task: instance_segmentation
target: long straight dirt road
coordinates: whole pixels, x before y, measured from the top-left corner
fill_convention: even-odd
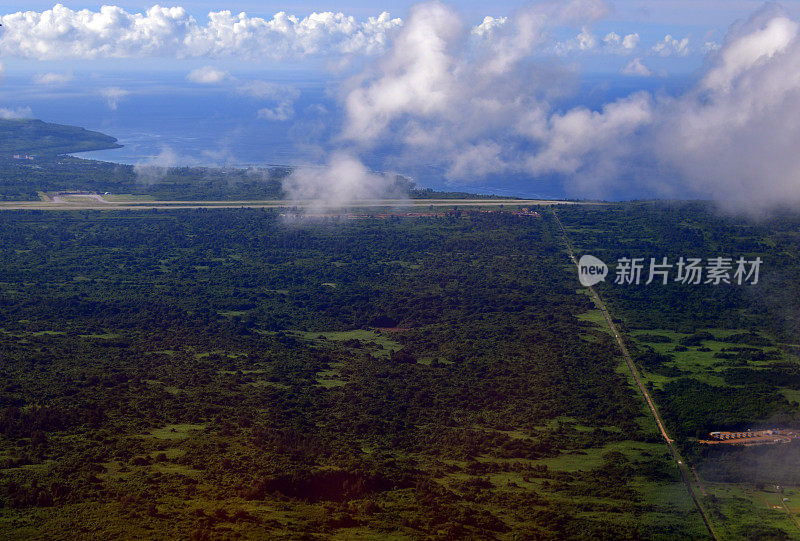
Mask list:
[[[635,381],[639,391],[645,400],[662,437],[669,448],[670,452],[680,471],[683,481],[705,524],[712,538],[716,540],[718,539],[705,510],[692,487],[689,469],[678,452],[663,423],[657,408],[645,386],[639,373],[626,347],[618,329],[614,323],[607,308],[593,287],[589,286],[588,289],[595,304],[602,312],[607,323],[622,353],[624,359]],[[569,256],[577,269],[579,266],[568,235],[555,210],[552,208],[552,213],[559,227],[567,248]]]

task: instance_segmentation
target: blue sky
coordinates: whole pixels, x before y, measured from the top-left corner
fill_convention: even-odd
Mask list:
[[[608,2],[609,13],[587,25],[590,32],[601,38],[612,31],[622,35],[634,33],[640,35],[642,48],[636,52],[636,56],[651,56],[651,64],[661,73],[685,73],[700,68],[705,43],[721,43],[727,28],[737,20],[745,18],[764,3],[753,0],[619,0]],[[250,16],[268,19],[280,11],[302,18],[313,12],[339,12],[362,20],[386,10],[394,17],[406,19],[413,2],[389,0],[383,2],[332,0],[287,3],[283,2],[240,0],[235,2],[197,1],[162,2],[161,6],[181,6],[202,25],[206,23],[209,12],[227,9],[235,14],[244,11]],[[45,58],[20,60],[16,54],[7,54],[0,46],[0,59],[4,60],[6,69],[28,70],[53,69],[63,65],[72,70],[89,69],[192,69],[203,62],[197,58],[165,59],[159,55],[137,57],[136,61],[115,58],[109,62],[105,58],[79,59],[64,58],[54,63]],[[509,17],[528,3],[501,1],[489,4],[479,1],[450,2],[469,24],[479,24],[484,16]],[[595,53],[591,55],[569,54],[587,72],[614,72],[621,67],[621,58]],[[685,55],[669,55],[669,59],[652,53],[650,48],[669,34],[679,40],[688,38],[690,45]],[[24,11],[41,12],[53,8],[53,2],[32,0],[24,2],[0,2],[0,15]],[[156,2],[150,1],[110,2],[131,14],[143,13]],[[62,4],[75,11],[85,9],[97,12],[103,3],[71,2],[67,1]],[[302,58],[303,67],[315,70],[325,65],[315,54]],[[557,28],[552,31],[563,41],[577,34],[576,28]],[[800,12],[800,2],[792,0],[781,3],[788,13],[797,16]],[[280,67],[284,60],[275,58],[257,61],[258,66]],[[253,65],[252,58],[238,66],[243,69]],[[225,59],[228,65],[237,65],[235,56]],[[296,58],[287,64],[298,68]]]
[[[614,3],[616,13],[615,18],[624,21],[656,21],[687,24],[694,21],[703,24],[729,22],[738,17],[746,16],[764,3],[756,0],[619,0]],[[263,16],[279,11],[285,11],[301,14],[316,11],[342,11],[358,15],[373,14],[376,9],[389,11],[399,16],[405,15],[412,2],[393,0],[387,0],[382,2],[335,0],[295,2],[286,2],[242,0],[221,2],[212,0],[208,1],[159,2],[163,6],[184,5],[194,16],[202,16],[209,11],[228,9],[232,11],[244,11]],[[462,1],[450,3],[470,15],[507,15],[526,3],[503,0],[488,3],[480,0]],[[17,11],[48,9],[56,3],[40,0],[28,0],[24,2],[1,2],[0,6],[5,13]],[[151,1],[125,1],[112,3],[128,10],[143,10],[155,4]],[[66,2],[60,2],[74,9],[96,9],[103,3],[93,2]],[[791,10],[798,2],[784,1],[783,5]]]

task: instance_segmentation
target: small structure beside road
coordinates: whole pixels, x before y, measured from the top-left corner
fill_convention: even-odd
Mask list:
[[[744,445],[759,445],[783,443],[788,443],[795,439],[800,438],[800,432],[794,430],[778,429],[767,429],[754,431],[749,430],[738,432],[719,431],[711,432],[708,440],[699,440],[699,443],[712,445],[719,444]]]

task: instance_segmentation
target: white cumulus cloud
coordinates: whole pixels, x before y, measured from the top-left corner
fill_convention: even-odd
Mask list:
[[[632,52],[638,46],[640,39],[639,33],[633,33],[622,36],[614,32],[610,32],[603,38],[604,50],[617,54],[627,54]]]
[[[387,34],[403,23],[386,12],[360,21],[343,13],[321,12],[302,17],[280,12],[267,19],[224,10],[209,13],[204,23],[199,22],[182,7],[153,6],[142,13],[129,12],[118,6],[104,5],[98,10],[74,10],[58,3],[50,10],[18,12],[2,16],[3,31],[0,35],[0,51],[5,56],[38,59],[88,58],[189,57],[268,59],[289,59],[313,55],[372,54],[382,50],[387,40]]]
[[[601,2],[575,0],[566,3],[538,3],[518,13],[490,40],[484,43],[476,52],[464,41],[466,31],[458,14],[451,8],[438,2],[416,5],[410,12],[408,21],[397,35],[390,50],[373,66],[351,81],[345,99],[347,122],[343,136],[357,142],[368,143],[385,135],[390,125],[399,123],[391,132],[422,148],[429,140],[468,141],[487,131],[514,124],[521,111],[536,107],[538,90],[551,90],[551,82],[559,79],[558,68],[555,73],[523,61],[549,40],[548,29],[553,25],[575,20],[576,12],[603,13]]]
[[[567,54],[575,52],[583,52],[595,50],[598,44],[598,39],[587,27],[583,27],[580,33],[568,40],[559,43],[555,45],[554,50],[557,54]]]
[[[561,110],[556,104],[568,72],[551,59],[539,60],[543,46],[557,52],[547,30],[554,24],[562,25],[575,4],[536,4],[506,21],[477,45],[467,37],[475,34],[452,8],[438,2],[416,5],[385,54],[344,85],[345,126],[340,137],[351,166],[361,152],[381,144],[400,149],[392,163],[424,163],[440,167],[451,180],[468,181],[494,174],[527,174],[533,179],[554,175],[561,177],[569,194],[586,197],[645,194],[675,197],[710,197],[730,207],[759,210],[779,205],[800,205],[800,70],[800,25],[774,6],[765,7],[746,22],[732,27],[720,49],[709,54],[705,70],[695,87],[674,98],[639,92],[593,109],[583,107]],[[670,54],[688,54],[689,40],[670,38],[663,41]],[[643,77],[652,73],[637,56],[621,71]],[[625,38],[613,36],[603,42],[622,47]],[[571,19],[580,28],[592,21]],[[627,45],[633,49],[638,38],[630,38]]]
[[[345,111],[345,125],[339,139],[348,149],[348,163],[353,167],[360,151],[386,140],[401,148],[411,162],[441,165],[449,179],[476,179],[491,173],[525,169],[526,161],[519,146],[523,138],[548,131],[547,116],[550,106],[544,99],[559,94],[559,84],[568,74],[564,68],[530,62],[531,55],[554,46],[550,30],[557,25],[572,25],[581,28],[608,11],[607,5],[597,0],[573,0],[569,2],[536,3],[520,11],[477,42],[468,38],[476,32],[467,26],[452,7],[436,1],[413,6],[405,25],[394,37],[387,53],[344,84],[342,95]],[[298,190],[306,180],[314,186],[326,185],[318,181],[325,174],[317,173],[309,178],[295,176],[293,189]]]
[[[685,56],[689,54],[689,38],[678,39],[669,34],[667,34],[664,38],[652,47],[652,52],[660,56]]]
[[[777,205],[800,205],[800,154],[796,151],[800,143],[800,42],[797,22],[790,19],[776,5],[767,5],[745,23],[732,29],[697,88],[667,108],[657,133],[655,148],[662,161],[671,165],[688,185],[733,207],[754,211]]]
[[[471,29],[472,34],[482,37],[487,37],[494,33],[498,29],[508,22],[508,17],[499,17],[485,16],[482,22]]]
[[[557,173],[572,176],[572,181],[579,184],[572,190],[595,195],[608,187],[602,184],[616,177],[622,168],[627,166],[625,158],[630,152],[627,146],[615,146],[612,141],[623,141],[637,134],[641,128],[651,122],[654,114],[651,97],[645,93],[638,93],[605,105],[598,112],[579,106],[562,114],[557,113],[550,115],[542,132],[535,140],[539,143],[537,150],[527,158],[525,170],[534,175]]]
[[[625,35],[622,41],[622,48],[627,51],[634,49],[637,47],[640,40],[640,37],[638,33],[633,33]]]
[[[230,74],[226,71],[210,66],[205,66],[192,70],[187,76],[187,80],[200,84],[216,84],[221,82],[230,77]]]
[[[652,71],[645,65],[642,62],[640,57],[636,57],[626,64],[620,71],[620,73],[627,75],[648,77],[648,76],[652,75]]]
[[[785,51],[796,39],[798,32],[798,23],[783,15],[776,15],[757,26],[751,31],[732,38],[719,53],[717,63],[705,76],[703,84],[706,88],[721,90],[729,88],[737,77],[758,65],[766,63],[775,56]]]

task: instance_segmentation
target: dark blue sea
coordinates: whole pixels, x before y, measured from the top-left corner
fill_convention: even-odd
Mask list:
[[[82,153],[81,157],[131,164],[248,166],[320,164],[341,126],[341,110],[337,104],[337,81],[322,80],[319,74],[287,70],[276,72],[252,73],[215,85],[201,85],[187,81],[184,73],[167,72],[145,73],[75,73],[71,81],[58,85],[42,85],[34,82],[34,73],[7,75],[0,85],[0,108],[30,111],[30,116],[51,122],[81,126],[115,136],[124,147],[119,149]],[[376,170],[391,170],[410,176],[421,186],[436,189],[528,197],[558,198],[567,196],[560,179],[502,175],[467,184],[448,183],[437,168],[422,164],[403,169],[392,166],[391,148],[364,157],[368,166]],[[690,77],[660,78],[635,78],[612,75],[584,76],[571,96],[558,105],[566,109],[578,103],[595,109],[607,102],[639,90],[647,90],[655,93],[678,94],[690,85]],[[256,97],[236,90],[253,78],[293,87],[299,94],[293,106],[294,114],[288,121],[267,120],[258,116],[259,109],[276,107],[274,99]],[[109,88],[115,88],[116,97],[108,98]],[[648,194],[631,194],[640,198]]]

